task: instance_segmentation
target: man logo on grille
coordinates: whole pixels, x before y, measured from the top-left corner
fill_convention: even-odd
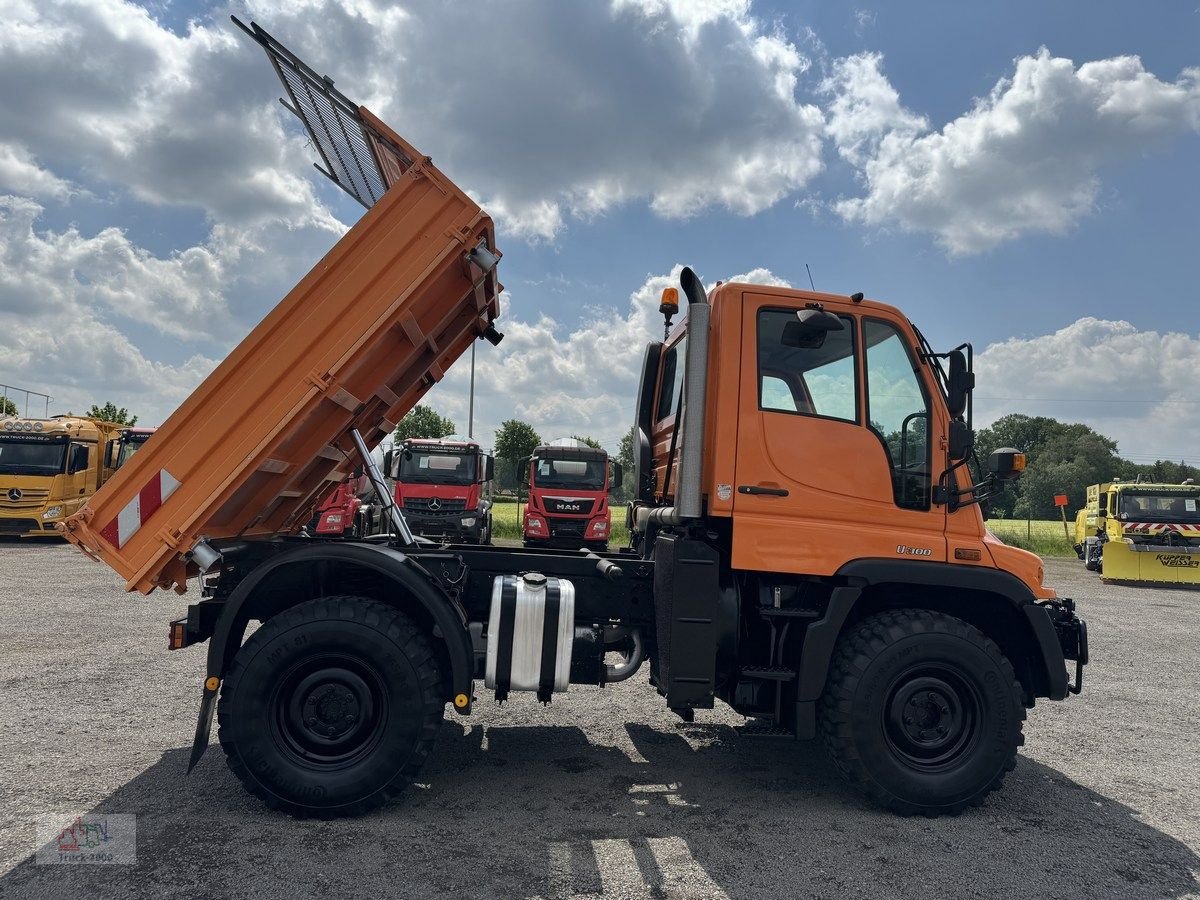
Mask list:
[[[15,502],[21,499],[23,495],[20,489],[15,487],[8,489],[7,496],[9,500]]]

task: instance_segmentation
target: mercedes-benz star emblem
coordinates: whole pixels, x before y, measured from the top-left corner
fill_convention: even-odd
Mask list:
[[[428,509],[432,511],[436,511],[440,508],[441,504],[439,498],[434,497],[429,500]]]
[[[22,491],[18,488],[9,488],[7,495],[9,500],[14,502],[19,501],[22,497]]]

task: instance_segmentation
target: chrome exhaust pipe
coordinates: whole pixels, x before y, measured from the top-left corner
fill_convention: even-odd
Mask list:
[[[711,308],[702,282],[691,267],[685,267],[680,274],[681,286],[688,299],[687,344],[685,360],[682,436],[682,449],[678,463],[679,473],[674,506],[654,509],[638,508],[635,530],[644,531],[647,524],[674,525],[700,518],[703,510],[702,491],[703,443],[705,433],[709,337]]]

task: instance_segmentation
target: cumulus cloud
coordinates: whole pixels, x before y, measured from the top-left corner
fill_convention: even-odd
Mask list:
[[[72,192],[72,187],[67,181],[40,167],[36,161],[27,150],[19,145],[0,143],[0,191],[21,192],[24,196],[61,200],[67,198]]]
[[[1009,412],[1051,416],[1066,421],[1082,421],[1119,442],[1119,450],[1140,460],[1195,458],[1200,436],[1196,402],[1200,395],[1200,374],[1195,363],[1200,357],[1200,334],[1141,330],[1128,322],[1085,317],[1050,334],[1031,337],[1015,337],[989,346],[977,356],[977,420],[983,425]]]
[[[59,0],[53,3],[7,3],[0,45],[0,138],[47,162],[51,169],[66,167],[149,203],[190,205],[227,224],[247,225],[281,219],[296,225],[316,224],[336,232],[340,225],[318,202],[306,172],[310,160],[299,136],[285,134],[272,72],[244,41],[239,41],[224,20],[207,25],[193,23],[182,37],[157,24],[143,7],[120,0]],[[8,186],[27,192],[20,182]]]
[[[848,221],[931,233],[953,255],[976,253],[1026,233],[1062,234],[1095,209],[1101,168],[1111,161],[1139,153],[1181,134],[1200,130],[1200,68],[1186,69],[1175,82],[1163,81],[1145,70],[1138,56],[1121,56],[1077,65],[1045,50],[1017,59],[1013,76],[1002,80],[968,112],[932,133],[925,119],[904,108],[882,70],[879,54],[865,54],[840,60],[822,87],[831,96],[829,130],[841,156],[859,168],[867,194],[837,202],[835,210]]]
[[[0,196],[0,335],[0,379],[54,395],[55,409],[79,411],[110,398],[140,413],[145,421],[161,421],[217,363],[202,354],[190,354],[181,363],[153,360],[117,326],[133,322],[158,332],[164,338],[194,339],[210,316],[228,317],[219,289],[221,262],[214,249],[198,247],[161,259],[132,244],[120,230],[111,227],[89,238],[73,228],[62,232],[36,232],[33,225],[43,209],[28,199]],[[175,340],[148,341],[175,352]],[[99,384],[104,398],[96,396]]]
[[[611,5],[534,0],[516,5],[495,0],[475,2],[468,22],[440,1],[414,0],[401,10],[364,1],[348,12],[332,1],[317,0],[302,7],[278,1],[253,5],[262,23],[318,69],[338,74],[339,84],[354,85],[355,98],[381,113],[461,184],[482,199],[510,233],[552,240],[573,217],[593,217],[627,203],[644,202],[664,218],[687,218],[713,206],[750,216],[803,187],[821,168],[823,117],[817,106],[796,99],[798,80],[810,64],[792,43],[751,15],[748,1],[720,0],[698,3],[658,0],[615,0]],[[462,54],[464,28],[485,32],[490,56],[482,69]]]

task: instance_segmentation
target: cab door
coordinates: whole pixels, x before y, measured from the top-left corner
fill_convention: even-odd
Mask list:
[[[862,557],[946,560],[944,508],[931,506],[931,436],[929,395],[911,353],[911,339],[897,323],[828,304],[826,310],[837,315],[843,328],[828,332],[819,346],[789,346],[786,333],[805,300],[747,292],[743,297],[732,565],[737,569],[830,575],[846,562]]]

